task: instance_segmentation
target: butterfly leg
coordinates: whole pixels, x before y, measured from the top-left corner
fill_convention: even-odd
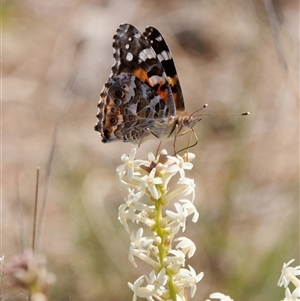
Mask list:
[[[191,136],[190,136],[191,138],[193,133],[195,139],[195,143],[189,147],[191,147],[191,148],[197,145],[199,141],[197,136],[196,133],[192,127],[191,129],[192,133]]]
[[[177,123],[174,131],[173,149],[174,149],[174,156],[177,154],[176,149],[176,144],[178,129],[178,125]]]
[[[184,148],[179,151],[178,152],[178,153],[183,151],[186,150],[188,152],[189,149],[192,148],[198,144],[198,140],[199,141],[197,136],[193,128],[190,129],[191,133],[189,141],[188,146]],[[195,138],[195,143],[191,145],[190,146],[192,134]]]
[[[156,151],[156,153],[155,157],[157,157],[159,153],[160,148],[162,143],[162,140],[160,140],[158,147]]]
[[[151,131],[149,128],[146,128],[146,131],[144,131],[142,137],[141,136],[140,140],[138,144],[138,149],[140,147],[142,143],[144,138],[148,136],[149,135],[145,135],[146,133],[147,132],[148,132],[153,135],[157,138],[159,138],[152,132]]]

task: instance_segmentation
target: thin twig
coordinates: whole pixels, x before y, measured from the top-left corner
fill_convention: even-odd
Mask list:
[[[273,0],[263,0],[266,11],[269,21],[273,39],[276,51],[280,64],[284,71],[287,84],[291,90],[296,100],[297,104],[299,104],[299,93],[296,86],[294,79],[292,77],[287,59],[286,58],[282,41],[280,34],[278,21],[277,18],[272,1]]]
[[[65,109],[67,105],[71,91],[73,86],[74,81],[71,86],[72,87],[69,87],[66,93],[64,102],[55,125],[53,132],[50,152],[48,161],[46,169],[46,176],[44,192],[42,202],[41,214],[39,219],[37,231],[37,238],[38,238],[36,250],[38,252],[40,251],[42,240],[42,234],[41,236],[42,231],[43,223],[45,215],[48,199],[50,183],[51,175],[52,168],[54,155],[57,139],[59,129]]]
[[[20,241],[22,252],[25,250],[26,244],[25,237],[24,224],[23,211],[22,204],[20,199],[19,186],[19,170],[18,159],[16,159],[16,171],[15,175],[16,189],[17,196],[18,212],[19,230],[20,237]]]
[[[35,198],[34,213],[33,230],[32,246],[33,254],[35,250],[36,232],[37,214],[38,198],[39,179],[39,167],[37,167],[36,184]]]
[[[37,236],[36,234],[37,240],[36,253],[40,252],[42,241],[42,235],[41,235],[43,228],[43,224],[45,216],[48,199],[50,183],[52,167],[53,163],[54,155],[57,139],[58,133],[63,116],[69,100],[70,95],[77,77],[77,73],[75,72],[76,75],[72,77],[68,88],[65,94],[64,100],[59,115],[55,124],[52,136],[51,147],[48,161],[46,169],[45,186],[42,201],[41,216],[40,214],[37,230]],[[79,42],[76,46],[74,51],[73,60],[77,55],[78,50],[80,49],[81,43]]]

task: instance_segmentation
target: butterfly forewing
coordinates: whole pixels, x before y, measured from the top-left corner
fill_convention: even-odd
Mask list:
[[[142,81],[146,83],[156,91],[170,108],[170,114],[174,116],[175,114],[175,104],[171,88],[168,82],[166,74],[163,67],[150,43],[146,39],[135,27],[129,24],[121,24],[113,38],[114,59],[115,61],[112,70],[112,75],[124,73],[131,74],[137,77]]]

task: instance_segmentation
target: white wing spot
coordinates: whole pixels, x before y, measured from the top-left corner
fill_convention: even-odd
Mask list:
[[[125,44],[125,49],[128,49],[126,50],[130,49],[130,45],[129,44]]]
[[[132,41],[132,37],[128,37],[128,41]]]
[[[166,51],[162,51],[161,53],[157,55],[158,58],[160,62],[164,61],[165,60],[170,60],[171,58],[171,57],[170,53]]]
[[[163,39],[161,35],[157,37],[156,38],[157,41],[162,41]]]
[[[152,48],[145,48],[147,49],[143,49],[139,54],[139,58],[143,61],[146,61],[147,59],[151,59],[156,57],[155,52],[154,54]]]
[[[162,81],[162,77],[161,77],[157,75],[154,75],[149,78],[149,82],[151,86],[154,86]]]
[[[128,52],[126,56],[126,60],[128,61],[132,61],[133,57],[133,54],[130,52]]]

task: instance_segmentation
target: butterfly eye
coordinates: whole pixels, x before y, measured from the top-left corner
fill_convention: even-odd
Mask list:
[[[118,121],[116,117],[111,117],[110,120],[109,120],[111,125],[115,125],[117,122]]]
[[[125,94],[121,89],[116,89],[114,92],[116,98],[124,98]]]

